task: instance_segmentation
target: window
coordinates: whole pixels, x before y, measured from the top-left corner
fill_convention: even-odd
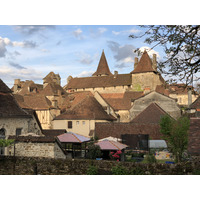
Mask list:
[[[68,121],[68,128],[71,129],[72,127],[72,121]]]
[[[5,132],[6,132],[4,128],[1,128],[0,131],[0,139],[5,139]]]
[[[22,128],[17,128],[16,131],[16,136],[17,136],[21,135],[22,131]]]
[[[82,121],[82,125],[85,125],[85,121]]]
[[[76,125],[79,125],[79,121],[76,121]]]

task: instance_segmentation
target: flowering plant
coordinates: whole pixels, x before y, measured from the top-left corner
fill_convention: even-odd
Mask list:
[[[115,152],[110,152],[110,156],[112,160],[113,158],[115,161],[115,158],[118,162],[119,161],[120,155],[122,152],[119,150],[117,151],[114,153]]]

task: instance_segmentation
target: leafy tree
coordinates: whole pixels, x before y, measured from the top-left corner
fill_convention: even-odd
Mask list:
[[[128,37],[135,38],[141,38],[145,37],[144,42],[148,44],[152,45],[152,49],[160,44],[164,49],[164,53],[165,51],[166,55],[165,59],[159,63],[158,62],[158,67],[162,73],[168,74],[170,76],[171,74],[171,81],[174,81],[172,77],[177,76],[180,81],[185,81],[187,85],[193,83],[193,77],[196,73],[200,71],[200,25],[148,25],[143,27],[145,31],[142,35],[131,35]]]
[[[14,142],[14,140],[8,139],[9,140],[4,139],[0,139],[0,147],[6,147],[10,145]]]
[[[101,157],[102,155],[101,151],[100,146],[96,145],[95,144],[93,141],[89,143],[88,146],[88,155],[87,155],[89,159],[95,159]]]
[[[161,118],[160,125],[160,130],[163,135],[163,139],[167,141],[169,149],[173,154],[175,157],[177,162],[181,162],[184,151],[187,150],[188,144],[188,131],[190,124],[190,122],[188,118],[186,117],[180,117],[177,121],[171,118],[167,115]]]

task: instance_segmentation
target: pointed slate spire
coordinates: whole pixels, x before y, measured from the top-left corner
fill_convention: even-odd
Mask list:
[[[104,51],[103,49],[102,53],[98,66],[97,71],[91,76],[102,76],[102,75],[104,76],[113,75],[110,71],[109,67],[107,63],[106,57],[105,56]]]
[[[156,71],[153,67],[152,62],[147,52],[146,53],[146,48],[145,51],[144,51],[142,56],[141,57],[141,58],[136,67],[131,73],[132,75],[132,73],[136,73],[151,72],[156,72]]]

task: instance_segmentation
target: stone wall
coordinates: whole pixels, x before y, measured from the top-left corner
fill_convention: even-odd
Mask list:
[[[160,85],[164,83],[161,80],[159,75],[152,72],[145,72],[147,73],[142,73],[132,74],[132,90],[135,91],[142,91],[146,88],[150,88],[151,91],[155,91],[157,85]]]
[[[182,106],[188,106],[188,94],[172,94],[168,95],[172,98],[173,98],[177,99],[177,103]],[[196,95],[192,94],[192,102],[193,102],[197,99],[198,95]]]
[[[20,175],[31,175],[35,174],[46,175],[82,175],[87,174],[88,168],[92,165],[98,167],[98,174],[103,175],[108,175],[113,173],[111,171],[114,166],[120,165],[124,167],[129,171],[135,171],[135,175],[139,170],[141,174],[154,175],[179,175],[177,174],[185,175],[192,174],[196,171],[200,169],[200,160],[196,159],[194,162],[190,162],[179,164],[146,164],[127,162],[105,161],[88,160],[84,159],[76,160],[67,159],[69,160],[57,159],[37,158],[17,157],[19,158],[9,157],[0,157],[0,175],[14,175],[12,174]]]
[[[13,145],[8,148],[7,151],[7,155],[14,155],[14,147],[15,149],[15,156],[32,157],[37,157],[56,158],[61,158],[65,159],[66,157],[65,155],[56,143],[42,143],[24,142],[19,142],[15,144],[15,148]]]
[[[181,112],[175,100],[166,96],[160,94],[156,92],[152,92],[134,101],[132,108],[130,110],[130,116],[131,120],[135,117],[152,103],[156,103],[157,104],[166,112],[171,116],[176,119],[180,117],[181,116]]]
[[[40,135],[41,133],[39,127],[36,122],[33,118],[1,118],[0,121],[0,129],[2,128],[6,129],[5,130],[6,139],[9,135],[16,135],[16,130],[17,128],[21,128],[22,129],[21,132],[22,135],[25,135],[29,133],[34,133]]]

